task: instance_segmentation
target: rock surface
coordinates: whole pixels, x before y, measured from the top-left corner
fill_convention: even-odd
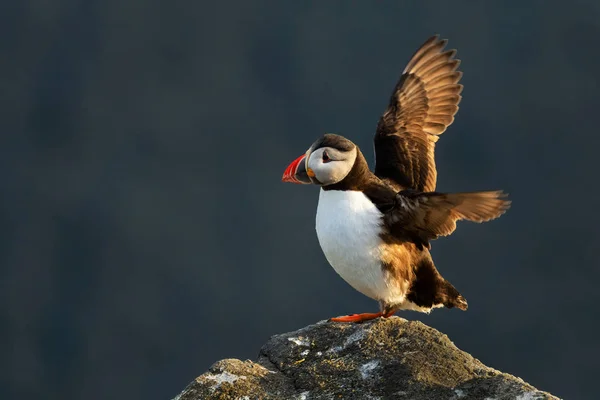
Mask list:
[[[417,321],[410,322],[397,317],[358,324],[319,322],[294,332],[274,336],[262,347],[257,362],[228,359],[217,362],[205,373],[193,381],[175,400],[221,399],[233,400],[278,399],[316,400],[323,399],[387,399],[508,400],[558,399],[548,393],[540,391],[518,378],[487,367],[467,353],[460,350],[443,334]]]

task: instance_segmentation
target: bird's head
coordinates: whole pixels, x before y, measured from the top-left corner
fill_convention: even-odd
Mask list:
[[[286,168],[281,181],[302,184],[315,184],[321,186],[331,185],[342,181],[349,173],[353,168],[357,155],[357,146],[349,140],[341,136],[333,134],[325,134],[311,145],[307,152],[295,160]]]

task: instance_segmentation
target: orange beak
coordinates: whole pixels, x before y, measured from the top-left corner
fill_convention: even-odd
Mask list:
[[[311,184],[312,182],[309,177],[313,176],[314,178],[314,174],[310,168],[306,169],[306,154],[303,154],[292,162],[285,170],[282,179],[283,182],[287,182],[299,184]]]

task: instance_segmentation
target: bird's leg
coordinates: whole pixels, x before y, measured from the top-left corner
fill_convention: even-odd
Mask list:
[[[383,301],[379,301],[380,308],[381,312],[383,318],[388,318],[394,315],[396,311],[399,311],[391,304],[389,304]]]
[[[330,318],[329,321],[332,322],[362,322],[374,319],[384,315],[380,312],[378,313],[369,313],[355,314],[338,317]]]

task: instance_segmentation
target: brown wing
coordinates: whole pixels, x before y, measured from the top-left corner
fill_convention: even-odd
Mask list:
[[[374,140],[376,157],[375,174],[381,178],[386,178],[403,187],[425,192],[435,191],[437,174],[434,157],[434,148],[439,135],[453,122],[461,97],[463,86],[458,83],[462,75],[457,69],[461,61],[454,59],[455,50],[443,51],[448,40],[442,40],[436,35],[425,42],[411,58],[393,92],[388,107],[380,119]]]
[[[418,244],[427,245],[430,240],[449,235],[456,229],[456,221],[465,220],[482,223],[497,218],[506,212],[512,203],[506,199],[506,194],[501,191],[491,191],[447,194],[439,193],[420,193],[412,191],[403,191],[398,194],[394,209],[385,215],[385,222],[392,234],[398,238],[414,242]]]

